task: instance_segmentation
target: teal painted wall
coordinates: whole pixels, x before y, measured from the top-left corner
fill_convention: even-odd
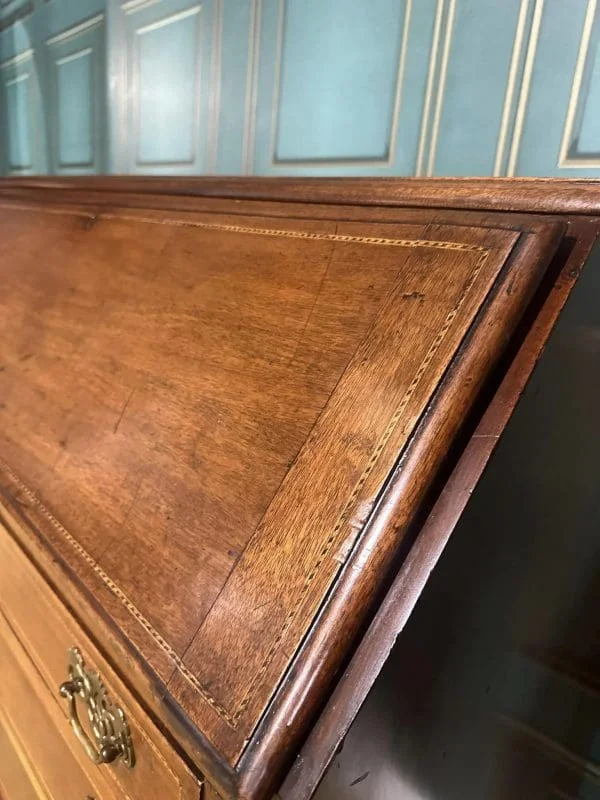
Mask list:
[[[24,175],[50,172],[60,174],[100,173],[107,170],[106,81],[105,46],[105,0],[3,0],[0,4],[0,169],[4,174]]]
[[[2,0],[0,7],[0,170],[11,174],[120,172],[156,174],[381,175],[481,175],[600,176],[600,0],[304,0]]]

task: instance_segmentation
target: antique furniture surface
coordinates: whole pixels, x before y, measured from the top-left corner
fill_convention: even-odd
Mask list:
[[[0,731],[10,756],[0,774],[4,794],[60,797],[66,774],[80,796],[267,798],[277,790],[288,799],[310,797],[402,628],[486,464],[597,235],[600,189],[594,182],[426,181],[147,180],[125,179],[5,180],[0,187],[0,566],[1,658]]]

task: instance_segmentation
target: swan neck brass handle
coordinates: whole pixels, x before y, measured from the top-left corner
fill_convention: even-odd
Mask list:
[[[79,649],[72,647],[69,651],[69,678],[59,688],[59,694],[67,700],[68,706],[69,724],[87,755],[96,764],[110,764],[120,758],[127,767],[134,767],[135,759],[129,726],[122,709],[111,701],[98,674],[86,669]],[[77,704],[78,697],[83,704],[88,718],[91,737],[80,722]]]

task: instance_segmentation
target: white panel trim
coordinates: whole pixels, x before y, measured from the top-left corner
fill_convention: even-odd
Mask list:
[[[445,0],[438,0],[436,10],[432,40],[429,57],[428,75],[422,117],[418,149],[415,170],[415,176],[419,177],[423,174],[423,170],[427,137],[428,132],[437,63],[441,31]]]
[[[449,0],[448,14],[446,20],[446,25],[440,72],[438,82],[438,89],[434,114],[433,124],[428,157],[427,170],[426,175],[431,177],[434,169],[445,92],[447,74],[453,34],[456,8],[456,0]]]
[[[252,174],[254,162],[256,129],[256,115],[257,111],[260,44],[260,31],[262,7],[262,0],[251,0],[251,9],[248,42],[248,66],[246,76],[246,85],[242,155],[243,170],[245,174]]]
[[[134,33],[138,36],[145,35],[145,34],[169,25],[195,15],[201,11],[201,7],[199,4],[188,9],[186,9],[136,29]]]
[[[28,49],[0,63],[0,69],[5,69],[11,67],[16,66],[29,60],[33,57],[34,53],[34,49]]]
[[[79,36],[96,28],[103,24],[105,15],[101,13],[90,18],[47,39],[46,44],[50,46],[61,44]]]
[[[24,174],[32,172],[34,161],[34,155],[30,151],[31,160],[28,166],[16,166],[10,162],[10,155],[7,151],[6,158],[8,166],[8,174]],[[5,89],[16,84],[28,82],[31,76],[31,72],[24,72],[10,79],[4,81],[4,85]],[[30,91],[27,89],[27,115],[29,119],[28,136],[28,143],[31,151],[32,147],[31,134],[31,98]]]
[[[218,149],[218,136],[221,95],[222,42],[223,26],[223,0],[214,0],[213,13],[213,27],[209,108],[209,126],[207,132],[206,164],[208,171],[217,172]]]
[[[29,80],[30,76],[30,73],[23,73],[15,77],[4,82],[5,87],[11,86]]]
[[[163,2],[163,0],[128,0],[128,2],[123,3],[120,10],[126,14],[134,13],[140,10],[157,4]]]
[[[58,66],[80,59],[84,56],[89,55],[93,53],[93,48],[88,47],[66,56],[59,58],[55,60],[55,64]]]
[[[557,165],[559,169],[576,168],[585,169],[600,168],[600,158],[585,158],[569,157],[569,151],[573,137],[576,114],[579,104],[584,72],[588,56],[597,7],[597,0],[589,0],[584,21],[580,43],[566,117]]]
[[[405,72],[407,50],[409,39],[413,0],[405,0],[400,47],[396,77],[387,158],[375,158],[355,159],[341,158],[312,160],[308,159],[294,159],[276,160],[276,152],[281,83],[281,68],[283,52],[284,20],[284,0],[280,0],[280,10],[275,71],[275,89],[273,98],[270,140],[270,168],[278,169],[286,169],[291,166],[311,168],[354,167],[392,167],[396,157],[396,148]],[[253,115],[255,118],[257,100],[255,87],[252,101],[253,107]],[[258,72],[258,55],[256,59],[255,73]],[[255,123],[251,139],[254,143],[255,133]],[[247,173],[251,172],[247,165]],[[259,5],[262,0],[257,0]],[[254,145],[251,150],[253,155]]]
[[[283,55],[285,24],[285,0],[279,0],[279,13],[276,50],[276,58],[274,72],[274,88],[272,97],[271,114],[271,121],[269,139],[269,160],[271,167],[276,165],[275,155],[280,103],[281,85],[281,67]]]
[[[517,164],[524,124],[537,48],[543,15],[545,0],[535,0],[534,14],[531,27],[518,102],[514,128],[507,169],[507,176],[514,176]]]
[[[493,176],[497,177],[502,175],[506,149],[508,141],[508,132],[514,101],[518,71],[522,56],[525,37],[525,29],[531,0],[521,0],[508,76],[495,159]]]

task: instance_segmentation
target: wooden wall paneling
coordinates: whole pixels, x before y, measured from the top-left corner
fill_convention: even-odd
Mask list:
[[[80,26],[102,15],[105,0],[70,0],[61,2],[39,3],[26,0],[7,4],[0,8],[0,124],[0,172],[11,175],[40,174],[56,170],[56,137],[53,132],[59,126],[60,112],[53,79],[57,66],[53,57],[58,59],[69,54],[67,42],[70,33],[75,37]],[[94,72],[96,83],[87,90],[94,98],[97,110],[93,136],[102,141],[105,107],[103,42],[100,37],[95,40],[84,41],[81,50],[91,46],[94,51]],[[85,102],[71,95],[76,108],[69,112],[69,124],[80,129],[86,125]],[[69,91],[77,93],[76,81],[82,91],[81,72],[73,73],[72,64],[68,82]],[[56,41],[59,50],[58,55],[46,41]],[[99,157],[96,171],[102,171],[104,164]],[[82,59],[77,67],[87,63]],[[75,172],[88,172],[83,169]]]
[[[528,46],[531,57],[522,83],[514,138],[507,170],[507,175],[529,175],[569,177],[600,177],[600,146],[591,141],[600,123],[600,106],[598,102],[598,38],[600,34],[599,6],[596,0],[575,0],[567,4],[537,0],[539,10]]]
[[[101,173],[106,170],[105,145],[105,65],[104,14],[97,14],[48,38],[46,44],[48,49],[50,97],[51,101],[50,132],[51,170],[58,174],[80,174]]]
[[[4,165],[6,173],[12,175],[25,175],[45,171],[45,156],[41,137],[40,96],[33,49],[29,48],[17,55],[9,58],[0,63],[0,73],[2,93],[2,108],[4,140]]]
[[[253,65],[258,57],[258,28],[260,16],[260,0],[238,0],[234,3],[223,2],[221,6],[220,29],[214,36],[219,45],[214,61],[218,66],[216,111],[218,135],[216,139],[216,158],[213,171],[222,174],[243,174],[248,171],[249,157],[248,153],[249,131],[246,126],[254,103]]]
[[[260,174],[317,175],[374,175],[411,174],[414,170],[421,115],[427,88],[428,61],[435,55],[436,7],[434,0],[392,2],[380,0],[367,6],[356,1],[321,3],[314,0],[307,4],[296,0],[261,0],[260,5],[260,24],[259,57],[253,66],[255,95],[247,124],[250,159],[246,171]]]
[[[221,47],[221,0],[133,0],[120,4],[113,0],[109,7],[111,22],[109,26],[109,59],[116,61],[110,68],[110,100],[114,107],[112,114],[112,166],[115,171],[151,174],[194,174],[215,171],[218,117],[219,69],[218,61]]]
[[[559,168],[566,169],[596,170],[600,168],[600,28],[600,18],[597,0],[589,0],[583,25],[565,124],[559,157]]]
[[[501,4],[488,3],[483,14],[479,0],[453,0],[448,5],[444,21],[439,60],[429,117],[423,119],[422,138],[417,175],[485,175],[500,174],[512,127],[519,83],[522,77],[526,47],[526,31],[530,29],[535,10],[535,0],[508,0]]]

